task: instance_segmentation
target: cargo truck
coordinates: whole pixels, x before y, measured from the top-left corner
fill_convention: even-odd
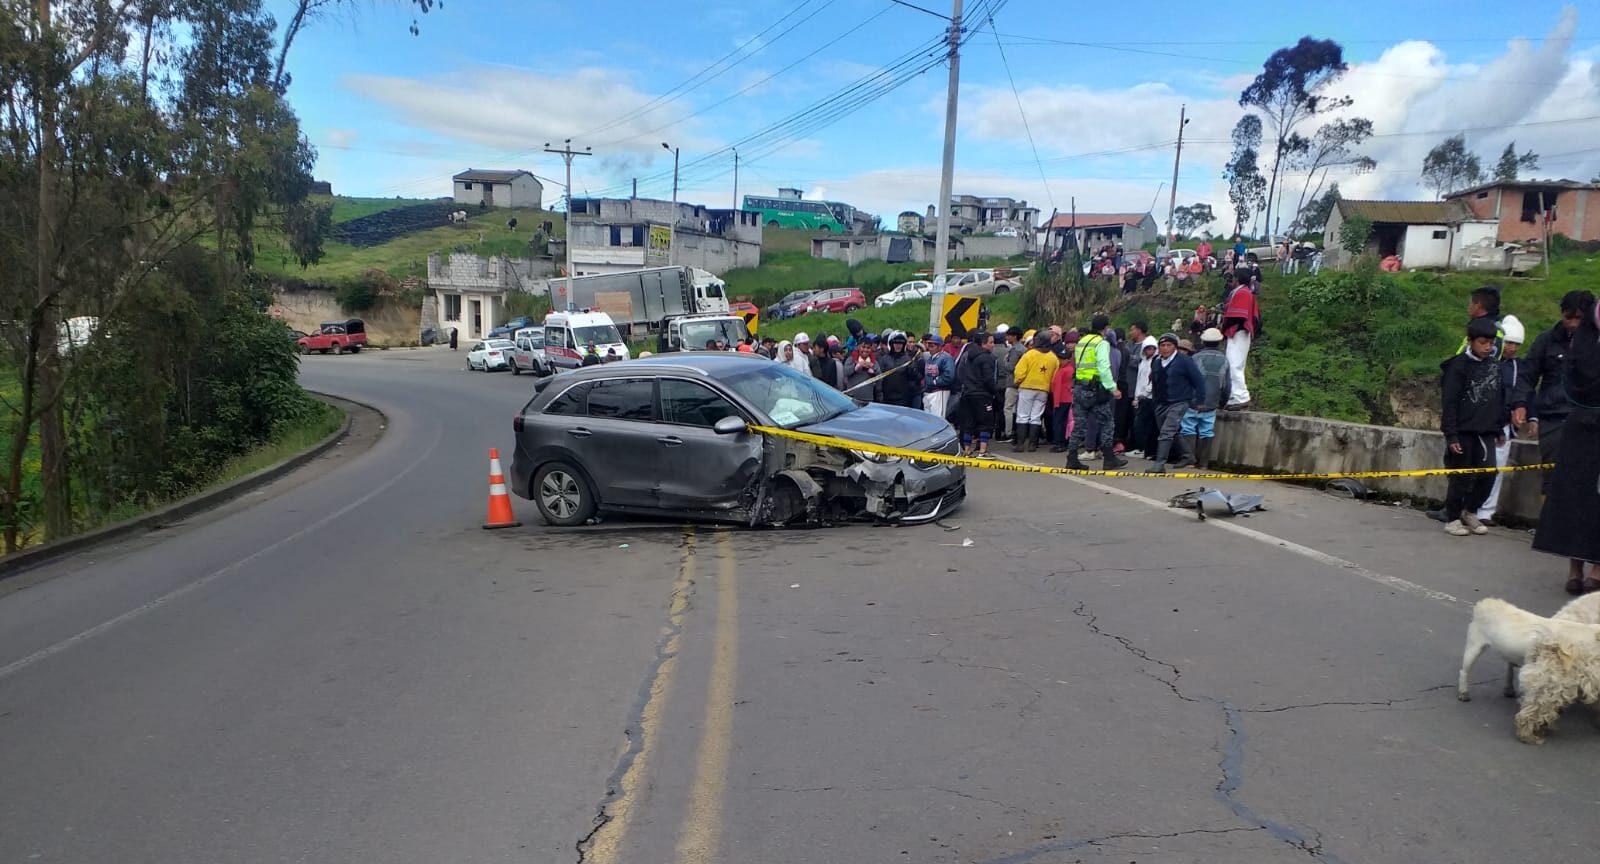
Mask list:
[[[552,279],[549,283],[553,307],[558,310],[569,308],[606,313],[616,325],[632,334],[659,331],[668,319],[689,315],[728,312],[729,308],[724,284],[710,273],[686,266],[643,269],[566,279]]]

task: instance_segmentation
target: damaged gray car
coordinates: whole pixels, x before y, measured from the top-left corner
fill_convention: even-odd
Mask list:
[[[559,526],[583,525],[601,511],[766,526],[831,523],[860,519],[897,523],[933,521],[957,508],[965,495],[964,468],[911,458],[893,457],[748,432],[747,423],[903,449],[953,455],[960,451],[956,433],[944,419],[913,409],[857,401],[785,365],[750,354],[707,352],[654,357],[586,368],[541,380],[534,397],[513,420],[517,439],[509,477],[513,493],[533,501],[548,524]]]

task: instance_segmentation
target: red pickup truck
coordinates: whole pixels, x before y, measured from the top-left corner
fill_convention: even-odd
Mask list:
[[[307,335],[297,340],[300,354],[307,354],[315,351],[325,354],[331,352],[337,355],[346,351],[357,353],[366,345],[367,339],[364,323],[361,319],[349,319],[340,321],[325,322],[321,324],[319,332]]]

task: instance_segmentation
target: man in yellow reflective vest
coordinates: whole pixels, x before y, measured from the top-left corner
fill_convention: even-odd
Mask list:
[[[1079,457],[1079,449],[1091,419],[1098,421],[1100,451],[1103,455],[1103,465],[1108,471],[1127,466],[1127,460],[1119,457],[1114,450],[1114,404],[1122,396],[1112,372],[1111,353],[1115,349],[1102,337],[1109,324],[1108,316],[1100,314],[1095,316],[1091,324],[1091,332],[1081,338],[1074,350],[1075,373],[1073,396],[1074,430],[1068,443],[1068,469],[1085,469]]]

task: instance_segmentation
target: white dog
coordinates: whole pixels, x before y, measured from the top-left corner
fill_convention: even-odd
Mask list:
[[[1600,625],[1600,591],[1581,596],[1568,602],[1551,617],[1557,619],[1588,624]],[[1505,684],[1503,695],[1507,698],[1517,698],[1516,677],[1519,664],[1508,662]]]
[[[1457,696],[1460,701],[1470,701],[1468,680],[1470,669],[1485,651],[1492,647],[1512,666],[1522,666],[1536,646],[1560,637],[1569,640],[1571,644],[1600,641],[1600,625],[1573,619],[1587,616],[1590,621],[1599,615],[1591,605],[1599,602],[1585,597],[1571,602],[1552,618],[1545,618],[1496,598],[1485,598],[1474,606],[1459,674]],[[1508,668],[1508,690],[1511,674]]]
[[[1516,737],[1524,743],[1543,744],[1544,734],[1566,706],[1579,702],[1592,705],[1600,701],[1600,640],[1564,632],[1534,646],[1521,669],[1519,678],[1522,689],[1522,702],[1514,720]]]

